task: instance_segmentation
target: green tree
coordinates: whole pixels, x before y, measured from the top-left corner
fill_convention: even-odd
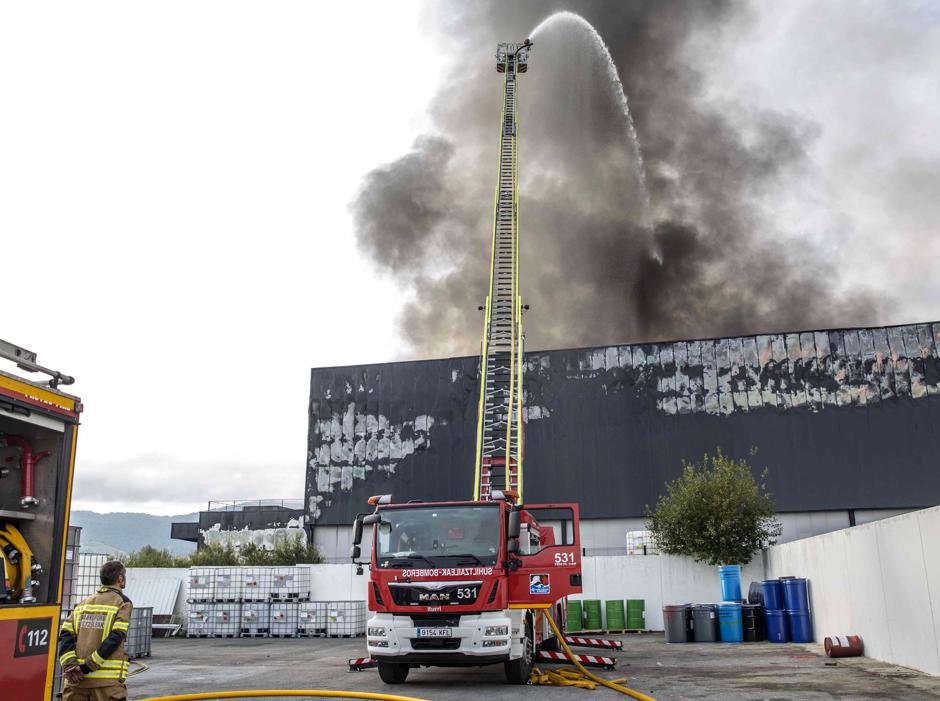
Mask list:
[[[654,509],[646,508],[647,527],[653,534],[661,551],[668,554],[686,555],[711,565],[726,564],[747,564],[762,546],[774,545],[783,528],[776,518],[773,499],[764,482],[767,475],[766,468],[761,474],[761,484],[755,481],[751,468],[746,460],[735,460],[725,455],[719,447],[714,455],[705,454],[699,463],[683,462],[682,476],[666,485],[666,493],[660,497]]]
[[[285,566],[300,564],[314,564],[322,562],[322,557],[317,547],[312,544],[305,543],[300,534],[291,534],[276,543],[273,551],[270,552],[271,560],[270,564]]]
[[[186,557],[179,557],[175,556],[166,549],[158,549],[146,544],[139,550],[133,552],[126,556],[122,561],[126,567],[159,568],[189,567],[189,559]]]

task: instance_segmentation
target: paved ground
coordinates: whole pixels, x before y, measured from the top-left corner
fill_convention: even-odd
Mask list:
[[[406,685],[384,686],[374,669],[355,673],[347,672],[346,659],[364,654],[364,639],[189,639],[153,640],[152,657],[142,659],[151,669],[128,680],[131,700],[167,694],[250,689],[332,689],[374,691],[413,696],[434,701],[478,699],[489,701],[527,697],[544,701],[610,698],[620,698],[615,692],[604,689],[593,691],[552,687],[515,687],[504,684],[502,666],[462,669],[425,668],[412,670]],[[834,661],[822,656],[819,646],[778,645],[763,643],[731,646],[719,644],[666,645],[661,634],[624,635],[625,650],[618,654],[617,672],[603,672],[608,677],[629,675],[628,685],[663,701],[678,701],[688,699],[719,699],[723,701],[807,701],[860,700],[923,701],[940,698],[940,679],[862,658]]]

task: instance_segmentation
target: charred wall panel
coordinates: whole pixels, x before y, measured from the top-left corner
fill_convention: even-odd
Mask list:
[[[781,511],[914,507],[940,504],[940,323],[896,327],[809,332],[528,353],[526,366],[524,494],[527,501],[578,500],[585,518],[637,517],[680,472],[682,460],[693,460],[718,447],[737,457],[759,448],[753,465],[770,469],[769,485]],[[474,357],[312,370],[306,499],[308,523],[347,523],[362,509],[369,494],[392,493],[396,499],[467,500],[472,494],[478,388],[478,359]]]

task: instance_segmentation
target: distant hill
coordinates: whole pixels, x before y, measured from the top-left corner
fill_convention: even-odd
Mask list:
[[[175,521],[198,521],[198,513],[172,516],[160,516],[143,513],[121,512],[100,514],[95,511],[71,511],[70,525],[82,527],[81,540],[81,549],[86,552],[98,552],[110,554],[128,553],[137,550],[146,545],[150,545],[156,548],[165,548],[175,555],[187,555],[195,550],[195,543],[170,539],[171,523]]]

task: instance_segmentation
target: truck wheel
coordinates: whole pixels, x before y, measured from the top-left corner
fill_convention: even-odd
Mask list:
[[[404,683],[408,675],[410,668],[409,664],[386,662],[380,660],[378,663],[378,670],[380,678],[387,684],[397,684]]]
[[[526,636],[524,641],[523,654],[520,658],[513,660],[504,663],[506,677],[509,684],[523,685],[528,683],[534,663],[534,637],[532,628],[530,623],[526,623]]]

